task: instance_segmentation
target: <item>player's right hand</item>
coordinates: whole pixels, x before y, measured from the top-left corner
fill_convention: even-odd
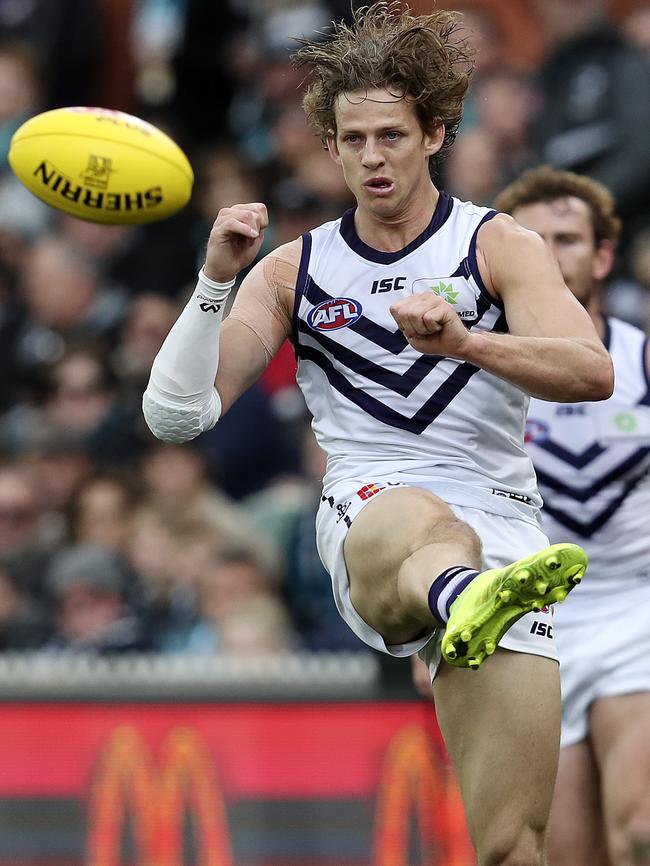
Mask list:
[[[268,214],[266,206],[262,203],[240,204],[221,209],[212,227],[207,246],[206,259],[204,266],[204,272],[207,277],[216,281],[225,283],[234,279],[241,270],[249,266],[256,258],[264,239],[264,231],[268,224]]]

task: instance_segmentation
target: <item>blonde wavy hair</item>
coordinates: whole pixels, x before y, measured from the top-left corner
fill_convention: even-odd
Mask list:
[[[333,23],[333,33],[321,35],[319,40],[299,40],[303,46],[293,54],[294,64],[308,71],[308,86],[302,102],[309,124],[323,140],[336,131],[335,106],[339,94],[381,88],[408,99],[413,105],[422,129],[429,132],[442,123],[445,127],[445,135],[441,151],[448,149],[454,142],[462,116],[464,99],[468,90],[473,69],[472,51],[460,34],[461,17],[458,13],[441,10],[425,15],[415,15],[398,0],[381,0],[354,12],[352,24]]]

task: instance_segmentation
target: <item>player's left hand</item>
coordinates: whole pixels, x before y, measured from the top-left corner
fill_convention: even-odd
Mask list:
[[[423,354],[432,354],[461,359],[464,357],[464,348],[470,339],[470,335],[455,311],[452,305],[432,292],[422,292],[400,300],[390,307],[390,311],[398,326],[412,347]]]

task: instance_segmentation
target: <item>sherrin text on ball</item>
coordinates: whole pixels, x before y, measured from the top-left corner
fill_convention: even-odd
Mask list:
[[[12,169],[21,182],[34,194],[49,205],[79,218],[101,223],[134,224],[151,222],[167,218],[185,206],[190,199],[194,177],[191,165],[182,150],[169,136],[148,122],[124,112],[96,107],[66,107],[44,112],[29,119],[15,133],[10,143],[9,160]]]

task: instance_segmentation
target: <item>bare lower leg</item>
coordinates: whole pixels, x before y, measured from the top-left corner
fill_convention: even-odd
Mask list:
[[[436,541],[428,544],[417,550],[405,560],[398,572],[397,581],[398,594],[406,607],[425,622],[438,624],[429,607],[428,596],[432,583],[439,574],[455,566],[466,566],[480,571],[481,565],[481,546],[479,538],[468,525],[452,516],[438,524]]]
[[[607,847],[604,832],[602,811],[600,801],[600,780],[590,742],[586,739],[561,750],[559,765],[548,829],[548,861],[551,866],[610,866],[606,851]]]
[[[647,794],[638,801],[628,814],[618,812],[615,816],[611,816],[608,829],[609,833],[609,840],[610,858],[613,866],[650,866],[650,798]]]
[[[590,716],[591,734],[601,774],[602,798],[609,849],[612,866],[650,866],[650,745],[647,732],[650,721],[650,693],[639,692],[634,694],[599,699],[592,708]]]
[[[630,846],[633,866],[650,866],[650,796],[648,796],[640,806],[636,813],[632,815],[628,830],[628,835]]]
[[[558,664],[550,659],[498,649],[490,663],[475,672],[442,665],[434,683],[434,694],[438,718],[460,785],[471,835],[476,847],[480,866],[544,866],[543,846],[558,758],[560,703]]]

